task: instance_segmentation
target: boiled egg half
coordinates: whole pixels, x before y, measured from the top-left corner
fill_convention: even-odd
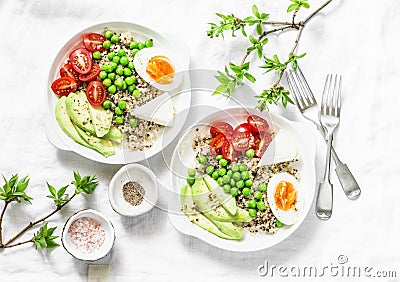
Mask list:
[[[180,72],[181,71],[176,58],[170,53],[166,51],[155,47],[150,48],[145,48],[136,53],[134,57],[134,63],[135,69],[139,76],[148,83],[153,86],[163,91],[171,91],[179,86],[182,80]]]
[[[298,220],[301,214],[304,204],[304,196],[299,182],[295,177],[288,173],[285,172],[276,174],[270,178],[267,188],[267,197],[271,210],[277,219],[281,222],[286,225],[291,225],[295,224]]]

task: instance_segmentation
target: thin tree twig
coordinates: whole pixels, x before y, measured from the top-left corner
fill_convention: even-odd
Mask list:
[[[25,241],[9,245],[5,245],[2,247],[7,248],[15,247],[17,246],[29,243],[31,243],[34,241],[31,239],[26,241]]]
[[[9,205],[10,202],[8,201],[6,201],[0,216],[0,247],[3,246],[2,235],[2,225],[3,217],[8,205]]]
[[[304,25],[310,20],[324,8],[333,0],[327,0],[324,4],[317,9],[306,18],[303,22]]]

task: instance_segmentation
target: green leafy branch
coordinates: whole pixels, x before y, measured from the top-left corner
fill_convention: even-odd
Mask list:
[[[242,35],[249,39],[250,45],[246,49],[246,53],[238,66],[229,61],[229,68],[225,66],[225,72],[218,72],[216,78],[220,83],[213,94],[225,94],[229,96],[233,93],[236,87],[242,85],[244,78],[253,83],[257,80],[249,71],[251,63],[247,61],[249,56],[252,52],[256,51],[258,58],[264,60],[264,64],[258,67],[266,69],[265,73],[275,72],[277,77],[274,83],[267,90],[263,90],[261,94],[257,95],[258,101],[257,108],[262,111],[268,109],[268,104],[273,104],[277,105],[279,101],[286,109],[287,103],[294,103],[289,97],[289,92],[280,83],[284,72],[290,64],[295,71],[298,64],[298,59],[302,58],[307,54],[305,53],[299,55],[296,53],[302,32],[308,21],[321,11],[324,7],[328,5],[332,0],[327,1],[302,21],[295,21],[297,13],[300,9],[308,9],[310,5],[307,0],[290,0],[291,2],[287,9],[287,13],[292,13],[292,17],[291,21],[268,21],[270,15],[266,13],[260,13],[257,6],[253,4],[252,11],[252,15],[244,18],[243,20],[237,17],[233,14],[225,15],[218,13],[217,16],[222,20],[218,23],[210,23],[210,30],[206,33],[210,38],[219,37],[224,37],[224,32],[231,31],[233,37],[236,37],[235,32],[241,30]],[[287,60],[281,61],[276,54],[271,58],[264,56],[264,50],[269,41],[268,35],[285,30],[297,30],[297,35]],[[251,35],[247,35],[246,27],[255,26],[255,31],[258,37]]]
[[[64,186],[57,190],[47,182],[47,187],[50,193],[47,197],[52,199],[55,206],[53,211],[37,220],[29,223],[13,237],[3,244],[2,237],[2,220],[8,205],[13,201],[18,202],[22,199],[30,202],[32,198],[24,194],[30,178],[26,177],[18,181],[18,175],[14,175],[7,181],[4,177],[5,183],[2,189],[0,187],[0,200],[5,202],[0,218],[0,248],[8,248],[30,243],[34,243],[36,249],[43,248],[53,248],[59,245],[54,240],[59,237],[52,235],[56,228],[56,227],[48,228],[46,220],[59,211],[73,199],[77,194],[92,194],[98,186],[98,182],[95,176],[83,176],[82,178],[78,172],[74,172],[74,181],[71,182],[75,187],[73,195],[71,197],[66,193],[69,185]],[[29,240],[13,244],[13,242],[34,226],[45,221],[45,223],[33,237]]]

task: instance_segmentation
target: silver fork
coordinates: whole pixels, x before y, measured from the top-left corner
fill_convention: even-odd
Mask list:
[[[305,118],[314,123],[326,140],[326,133],[319,121],[319,108],[312,92],[299,66],[296,71],[289,70],[286,74],[290,89],[294,96],[298,108]],[[336,174],[347,197],[352,200],[356,199],[360,196],[361,192],[360,188],[358,184],[347,165],[341,161],[333,147],[332,148],[332,156],[336,164]]]
[[[333,197],[333,186],[330,181],[330,170],[331,152],[333,137],[333,133],[340,121],[341,77],[336,75],[333,81],[332,76],[330,73],[326,79],[322,99],[320,115],[320,121],[321,125],[325,130],[327,134],[327,141],[328,139],[324,175],[323,179],[320,183],[317,196],[316,205],[316,214],[321,219],[329,219],[332,213]]]

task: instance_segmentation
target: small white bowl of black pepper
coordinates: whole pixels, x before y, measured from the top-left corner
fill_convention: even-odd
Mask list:
[[[122,167],[113,177],[109,185],[109,200],[112,207],[116,212],[124,216],[137,216],[145,213],[151,210],[156,205],[158,198],[158,182],[153,172],[148,168],[139,164],[129,164]]]

